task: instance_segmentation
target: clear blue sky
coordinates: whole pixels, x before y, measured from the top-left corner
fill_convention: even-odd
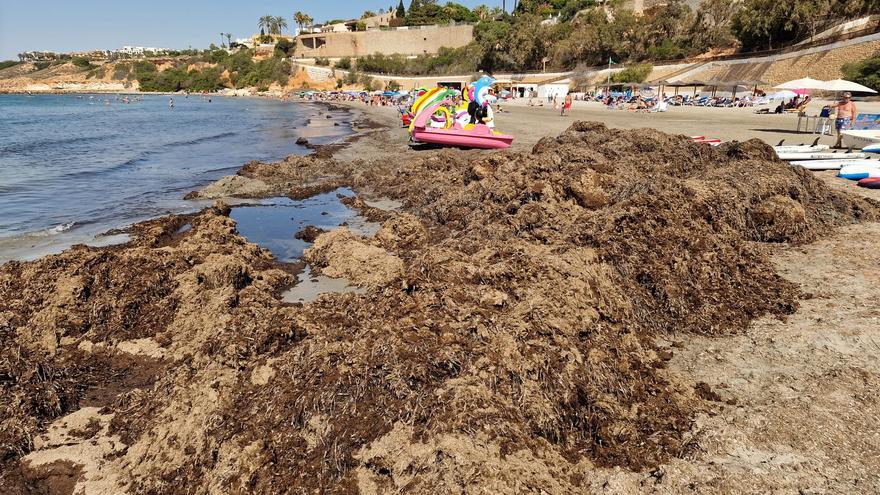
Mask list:
[[[363,11],[397,6],[397,0],[316,0],[312,1],[196,0],[0,0],[0,60],[17,59],[17,54],[24,51],[42,50],[63,52],[118,48],[126,45],[168,48],[205,48],[211,43],[220,44],[220,32],[231,32],[234,38],[246,37],[258,31],[257,24],[258,18],[263,15],[284,16],[293,30],[292,13],[299,10],[309,14],[319,22],[337,18],[358,18]],[[471,8],[482,3],[492,6],[501,6],[501,0],[458,0]],[[408,9],[411,0],[403,0]],[[507,1],[509,9],[513,2]]]

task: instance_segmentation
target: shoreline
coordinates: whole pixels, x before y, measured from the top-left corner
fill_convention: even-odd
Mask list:
[[[25,232],[19,232],[0,238],[0,249],[8,250],[0,260],[0,266],[5,261],[20,260],[31,261],[48,255],[57,254],[79,244],[94,246],[103,246],[119,244],[122,237],[136,224],[157,219],[168,214],[156,212],[156,216],[130,219],[121,224],[110,222],[110,226],[99,226],[108,222],[102,221],[97,225],[91,218],[75,218],[71,222]],[[360,123],[357,113],[348,108],[340,107],[331,107],[313,104],[317,102],[286,101],[271,99],[280,103],[297,103],[306,113],[310,112],[323,114],[328,108],[339,114],[334,121],[339,121],[345,135],[330,143],[317,145],[309,144],[303,146],[302,152],[307,154],[328,153],[360,138],[365,130],[356,128]],[[196,213],[211,204],[205,201],[188,201],[189,209],[179,214]],[[219,179],[222,174],[207,178],[202,177],[196,187],[201,188]],[[181,195],[173,195],[166,198],[173,203],[183,202],[186,198]],[[229,165],[232,170],[239,171],[249,159]],[[280,154],[277,159],[282,160],[292,155]],[[326,139],[319,136],[310,138],[318,142]],[[313,103],[305,106],[300,103]],[[335,133],[327,131],[329,136]]]

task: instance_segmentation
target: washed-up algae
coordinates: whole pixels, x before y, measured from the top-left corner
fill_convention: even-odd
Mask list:
[[[150,341],[152,382],[116,380],[115,397],[100,404],[110,424],[106,431],[124,445],[97,464],[80,467],[79,481],[100,493],[297,493],[584,492],[593,466],[646,470],[675,457],[699,456],[700,437],[692,432],[693,416],[705,406],[706,391],[689,388],[664,369],[670,352],[655,345],[657,336],[736,332],[761,315],[785,315],[796,310],[799,290],[776,273],[766,254],[770,243],[807,243],[838,225],[879,217],[877,204],[832,191],[806,172],[774,159],[772,149],[756,141],[713,148],[655,131],[619,131],[579,122],[559,136],[540,141],[530,153],[472,154],[455,150],[410,155],[396,163],[338,163],[320,158],[291,158],[277,164],[249,163],[234,182],[260,181],[260,193],[297,195],[341,186],[403,201],[405,211],[377,214],[358,199],[348,202],[383,221],[374,238],[359,237],[344,229],[319,234],[305,257],[317,271],[344,276],[369,289],[363,294],[328,294],[307,305],[284,305],[277,295],[292,279],[269,255],[239,236],[221,204],[196,216],[189,231],[176,233],[182,220],[173,217],[142,225],[132,243],[118,248],[80,248],[31,263],[9,263],[0,268],[0,328],[4,336],[2,384],[7,406],[3,442],[7,482],[38,490],[54,468],[38,461],[29,438],[53,419],[77,409],[91,391],[109,386],[82,368],[90,358],[129,359],[131,343]]]

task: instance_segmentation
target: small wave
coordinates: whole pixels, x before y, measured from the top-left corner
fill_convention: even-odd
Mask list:
[[[68,222],[70,223],[61,224],[46,230],[51,235],[62,233],[71,230],[76,224],[76,222]]]
[[[238,134],[233,131],[229,131],[214,135],[197,138],[189,140],[169,143],[162,147],[176,147],[193,145],[234,136]]]
[[[75,137],[60,139],[50,139],[30,141],[10,144],[5,146],[0,146],[0,153],[9,154],[22,154],[38,150],[45,147],[50,147],[89,143],[113,138],[117,135],[106,135],[102,136],[97,136]]]
[[[21,240],[41,238],[55,236],[69,231],[77,226],[77,222],[70,222],[68,223],[60,224],[46,229],[28,232],[12,236],[6,240],[12,239],[12,240],[16,239]]]
[[[60,177],[67,180],[89,176],[100,176],[120,171],[148,160],[150,156],[157,155],[170,148],[189,146],[233,136],[237,134],[236,132],[225,132],[217,134],[183,141],[174,142],[162,145],[152,150],[142,152],[137,156],[111,166],[104,168],[75,172]]]

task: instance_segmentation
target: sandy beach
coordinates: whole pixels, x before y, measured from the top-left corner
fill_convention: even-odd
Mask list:
[[[424,493],[872,493],[880,491],[880,313],[873,305],[880,295],[880,255],[874,247],[880,231],[880,191],[864,190],[829,173],[813,174],[777,161],[766,143],[812,141],[811,135],[793,133],[796,116],[754,115],[750,109],[678,109],[653,115],[609,111],[596,104],[577,104],[571,117],[560,117],[551,109],[507,105],[498,127],[518,137],[511,151],[410,150],[395,108],[333,103],[353,110],[355,136],[276,163],[254,162],[188,197],[217,202],[196,215],[164,217],[135,225],[127,245],[77,248],[31,262],[0,265],[0,335],[4,339],[0,482],[1,493]],[[359,293],[329,293],[306,305],[282,302],[300,267],[282,264],[238,233],[225,199],[280,197],[300,199],[345,186],[358,195],[341,201],[381,227],[369,238],[344,228],[303,233],[314,243],[303,258],[317,274],[348,279]],[[695,133],[739,142],[715,149],[689,141]]]

